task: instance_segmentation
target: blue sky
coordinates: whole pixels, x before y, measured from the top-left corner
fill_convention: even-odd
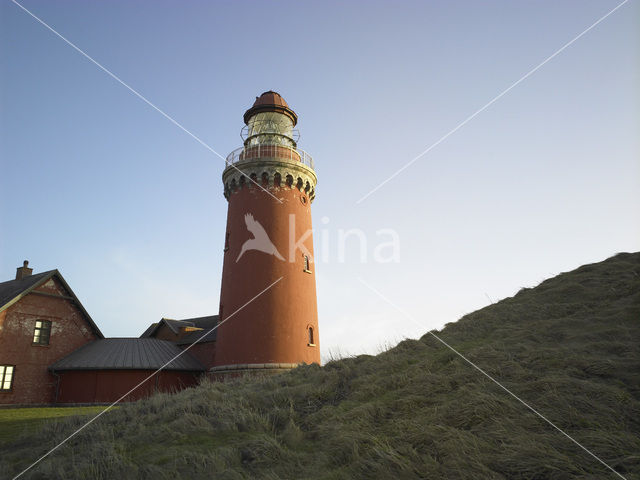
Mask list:
[[[263,90],[278,90],[299,115],[300,147],[314,155],[319,182],[313,207],[316,251],[322,239],[328,239],[328,261],[316,265],[322,354],[374,352],[405,337],[415,337],[560,272],[625,251],[640,250],[640,108],[639,3],[631,0],[360,204],[359,199],[620,3],[615,1],[504,2],[51,2],[24,0],[23,5],[224,156],[241,145],[242,114]],[[158,113],[11,2],[0,2],[1,75],[0,275],[9,280],[24,258],[38,271],[58,268],[107,336],[135,336],[161,317],[181,318],[217,313],[226,209],[220,178],[225,163]],[[371,261],[379,229],[394,229],[400,238],[400,262],[381,264]],[[344,263],[337,259],[338,231],[355,228],[367,233],[368,261],[362,264],[355,242],[350,243]],[[359,276],[419,321],[418,327],[358,281]]]

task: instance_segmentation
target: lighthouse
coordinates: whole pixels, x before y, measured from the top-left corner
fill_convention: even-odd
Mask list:
[[[269,91],[257,97],[253,105],[244,113],[243,146],[228,155],[222,177],[225,197],[228,203],[218,329],[213,374],[224,375],[251,372],[279,372],[301,364],[320,363],[319,340],[311,210],[317,183],[312,156],[298,148],[297,115],[277,92]]]

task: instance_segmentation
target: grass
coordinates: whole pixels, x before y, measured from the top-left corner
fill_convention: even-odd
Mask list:
[[[272,377],[239,379],[225,383],[205,383],[174,395],[162,394],[109,412],[30,471],[22,478],[168,479],[191,478],[247,479],[251,478],[342,479],[358,478],[431,479],[583,479],[620,478],[426,333],[420,340],[407,340],[376,356],[363,355],[329,362],[324,367],[306,366]],[[598,264],[587,265],[545,281],[537,286],[464,317],[436,333],[628,479],[640,479],[640,254],[620,254]],[[0,478],[19,471],[85,422],[81,417],[44,424],[38,431],[24,433],[2,448]]]
[[[86,406],[82,407],[44,407],[14,408],[0,409],[0,447],[9,444],[21,435],[35,432],[47,421],[54,419],[58,419],[70,416],[87,415],[99,413],[105,407],[97,406]]]

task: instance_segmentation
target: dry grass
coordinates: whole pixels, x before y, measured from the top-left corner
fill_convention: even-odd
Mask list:
[[[269,378],[245,378],[222,384],[209,382],[174,395],[161,394],[108,413],[31,471],[23,478],[161,479],[196,478],[246,479],[250,478],[343,479],[357,478],[504,479],[584,479],[619,478],[427,334],[419,340],[407,340],[376,356],[361,356],[331,361],[323,367],[307,366]],[[586,266],[548,280],[533,289],[522,289],[517,295],[466,316],[436,333],[630,480],[640,476],[640,254],[620,254],[601,263]],[[17,471],[86,421],[82,417],[48,423],[40,432],[23,435],[2,451],[0,478]]]

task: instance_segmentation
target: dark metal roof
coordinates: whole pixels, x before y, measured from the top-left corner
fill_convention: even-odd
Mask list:
[[[194,324],[192,326],[203,329],[199,331],[193,331],[176,341],[176,344],[183,345],[192,344],[196,342],[203,343],[216,341],[217,337],[217,328],[214,329],[219,322],[219,318],[218,314],[213,316],[201,317],[184,320],[182,322],[190,322]]]
[[[179,332],[180,327],[193,326],[193,324],[187,322],[189,320],[185,320],[186,323],[181,323],[184,321],[163,318],[158,322],[153,324],[144,331],[140,338],[151,338],[155,336],[156,332],[160,329],[162,325],[167,325],[172,332],[177,335]]]
[[[181,327],[190,327],[201,328],[201,330],[190,332],[175,342],[178,345],[184,345],[191,344],[196,342],[203,343],[216,341],[217,335],[217,329],[212,330],[219,322],[219,315],[213,315],[211,316],[199,317],[180,320],[176,320],[163,318],[158,323],[154,323],[144,331],[140,338],[153,338],[158,329],[165,323],[173,333],[178,334]]]
[[[168,326],[173,333],[178,334],[181,327],[189,326],[193,326],[191,325],[185,325],[182,321],[170,319],[167,319],[163,318],[162,321],[163,322]]]
[[[194,327],[201,328],[205,329],[214,327],[219,321],[219,315],[212,315],[210,316],[198,317],[187,319],[182,320],[182,322],[188,322],[192,323]]]
[[[19,280],[12,280],[0,283],[0,311],[4,310],[18,301],[23,297],[39,286],[45,283],[51,278],[55,276],[67,291],[75,304],[84,315],[89,325],[97,336],[102,339],[104,336],[67,283],[57,269],[27,276]]]
[[[205,367],[196,359],[181,349],[173,342],[151,338],[109,338],[92,342],[78,349],[49,367],[52,371],[77,370],[135,369],[152,370],[157,369],[187,371],[204,371]]]
[[[151,333],[153,333],[158,325],[158,323],[152,323],[140,336],[140,338],[147,338],[151,336]]]
[[[19,280],[11,280],[0,283],[0,308],[3,307],[12,300],[21,294],[35,287],[43,280],[45,281],[57,271],[53,270],[25,277]]]

